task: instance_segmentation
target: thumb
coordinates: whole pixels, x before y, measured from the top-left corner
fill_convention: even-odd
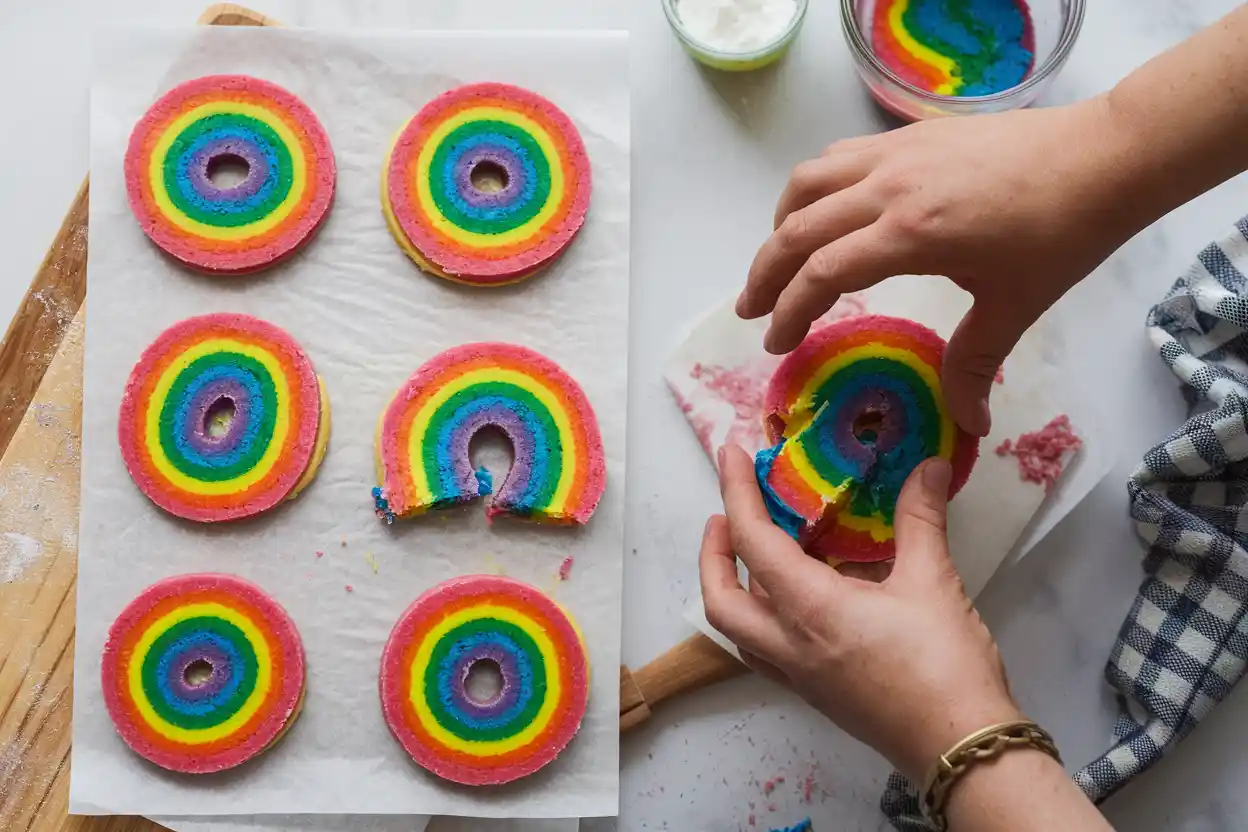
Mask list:
[[[896,554],[893,576],[906,580],[931,573],[933,567],[948,568],[947,517],[948,493],[953,471],[947,460],[937,457],[922,462],[908,477],[899,496],[894,515]]]
[[[946,400],[954,421],[964,430],[976,436],[986,436],[991,428],[989,396],[999,368],[1028,325],[1018,321],[1015,313],[989,308],[977,301],[964,317],[950,339],[945,352],[942,378]]]

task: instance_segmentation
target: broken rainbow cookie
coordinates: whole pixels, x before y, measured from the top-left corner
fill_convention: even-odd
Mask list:
[[[936,333],[912,321],[882,316],[865,316],[842,320],[812,334],[780,364],[769,385],[764,402],[766,432],[774,445],[756,455],[756,471],[772,520],[800,542],[807,551],[831,560],[866,562],[886,560],[894,557],[893,516],[900,489],[913,469],[928,457],[942,456],[953,464],[950,498],[966,483],[978,453],[978,439],[959,429],[947,412],[940,377],[945,342]]]
[[[469,457],[469,441],[483,428],[502,430],[512,446],[514,462],[487,509],[490,516],[505,514],[550,523],[583,524],[589,520],[605,488],[605,465],[602,443],[594,411],[579,385],[555,363],[528,348],[500,343],[474,343],[451,348],[429,360],[399,390],[381,417],[377,439],[378,486],[372,490],[378,515],[389,521],[467,502],[493,491],[492,479],[485,470],[475,471]]]
[[[157,246],[184,264],[209,273],[238,274],[256,271],[286,258],[316,232],[328,214],[335,187],[335,163],[328,137],[314,113],[293,94],[267,81],[240,75],[215,75],[192,80],[175,87],[156,102],[133,129],[125,160],[125,176],[130,205],[142,228]],[[222,187],[212,181],[220,165],[228,162],[246,169],[241,182]]]
[[[130,475],[146,496],[167,512],[189,520],[209,522],[237,519],[257,514],[296,496],[311,482],[322,460],[329,439],[329,401],[307,355],[288,333],[270,323],[246,315],[218,313],[187,319],[166,330],[144,351],[129,378],[121,406],[118,433],[121,452]]]
[[[101,679],[106,706],[120,737],[137,753],[160,767],[180,773],[211,773],[235,767],[267,750],[288,730],[302,707],[305,679],[305,657],[297,629],[281,606],[257,587],[240,578],[222,574],[192,574],[165,579],[146,589],[124,609],[111,627],[103,654]]]
[[[531,586],[501,576],[469,576],[450,580],[424,593],[401,615],[383,651],[379,685],[383,716],[397,740],[419,765],[443,779],[471,786],[498,785],[530,775],[555,760],[578,732],[587,707],[590,668],[584,644],[575,623],[556,603]],[[495,665],[501,677],[501,689],[489,701],[478,701],[467,690],[471,669],[484,662]]]
[[[426,272],[458,282],[483,286],[513,283],[533,275],[554,261],[568,246],[585,221],[591,194],[591,169],[585,147],[574,124],[558,107],[538,94],[507,84],[478,83],[451,90],[431,101],[399,132],[382,170],[382,205],[389,229],[404,252]]]

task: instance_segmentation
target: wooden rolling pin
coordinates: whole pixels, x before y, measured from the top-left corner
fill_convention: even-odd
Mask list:
[[[620,670],[620,732],[623,733],[644,722],[659,703],[676,695],[694,691],[717,682],[749,673],[748,668],[736,658],[703,634],[697,633],[671,649],[635,672],[622,664]]]

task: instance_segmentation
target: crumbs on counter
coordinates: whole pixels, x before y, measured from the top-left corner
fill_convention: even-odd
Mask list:
[[[772,830],[772,832],[813,832],[812,822],[810,818],[806,818],[795,825],[790,827],[780,828]]]
[[[574,562],[574,558],[571,556],[567,556],[562,562],[558,571],[558,577],[560,581],[568,581]]]
[[[1020,477],[1023,481],[1043,485],[1047,493],[1051,490],[1064,469],[1068,455],[1077,451],[1082,447],[1082,440],[1074,433],[1068,416],[1063,414],[1056,417],[1039,430],[1022,434],[1015,440],[1006,439],[995,449],[999,457],[1014,456],[1018,461]]]

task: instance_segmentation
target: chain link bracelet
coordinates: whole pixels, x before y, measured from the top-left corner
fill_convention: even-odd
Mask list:
[[[1027,720],[1020,720],[991,725],[966,737],[941,756],[929,771],[923,783],[921,804],[924,816],[941,832],[948,830],[945,809],[951,789],[973,765],[995,759],[1007,751],[1016,748],[1030,748],[1044,752],[1061,764],[1061,757],[1050,735],[1034,722]]]

